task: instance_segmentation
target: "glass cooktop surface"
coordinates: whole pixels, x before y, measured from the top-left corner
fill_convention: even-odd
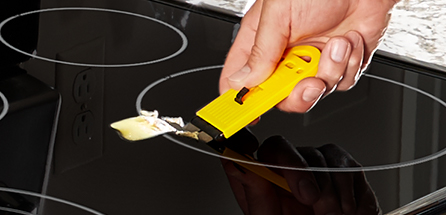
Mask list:
[[[195,112],[218,96],[218,78],[227,53],[239,27],[239,18],[171,3],[144,1],[131,1],[124,3],[113,1],[65,3],[50,0],[41,2],[41,8],[6,19],[1,25],[2,44],[31,58],[19,66],[60,95],[54,122],[49,117],[46,123],[55,127],[43,150],[30,151],[41,154],[48,159],[36,170],[41,172],[35,176],[26,174],[27,168],[12,171],[15,160],[26,159],[21,148],[2,154],[0,180],[0,214],[216,214],[242,214],[246,208],[264,208],[275,199],[280,199],[281,210],[304,214],[312,214],[331,210],[354,210],[356,214],[388,213],[413,201],[443,188],[446,184],[446,127],[442,122],[446,120],[446,81],[441,68],[401,60],[388,53],[378,52],[369,69],[354,88],[346,92],[336,92],[323,99],[309,112],[302,114],[292,114],[273,109],[262,116],[258,124],[248,128],[258,141],[241,138],[229,144],[235,151],[255,157],[275,173],[288,178],[287,184],[293,189],[299,191],[297,200],[286,190],[256,177],[241,164],[228,161],[228,157],[206,144],[171,134],[134,142],[125,141],[109,125],[115,121],[138,115],[138,110],[157,110],[161,116],[181,116],[187,123],[195,116]],[[15,38],[20,33],[9,30],[10,26],[19,25],[25,17],[39,20],[37,49],[33,51],[19,49]],[[4,85],[0,89],[0,126],[20,133],[24,125],[15,125],[13,118],[19,112],[8,112],[16,107],[8,93],[15,85]],[[1,144],[5,152],[20,141],[9,141]],[[26,129],[38,129],[41,125],[30,121]],[[249,207],[243,202],[255,195],[259,201],[251,201]],[[35,180],[38,186],[26,186]]]

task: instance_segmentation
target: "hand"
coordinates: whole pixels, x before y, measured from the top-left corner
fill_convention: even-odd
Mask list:
[[[324,93],[326,95],[334,90],[347,90],[354,86],[360,77],[362,69],[366,68],[381,39],[390,19],[389,11],[398,0],[257,0],[242,20],[239,32],[228,54],[220,79],[220,92],[222,93],[231,88],[238,90],[244,87],[253,87],[265,81],[270,75],[279,61],[285,49],[298,45],[312,45],[318,47],[322,52],[318,73],[315,78],[307,78],[299,83],[287,99],[277,105],[279,109],[290,112],[304,112],[311,108]]]
[[[317,172],[275,169],[274,171],[286,178],[292,193],[290,193],[259,176],[243,168],[231,161],[223,159],[222,163],[235,196],[244,214],[249,215],[286,215],[297,214],[302,215],[348,214],[366,215],[371,214],[380,214],[380,210],[373,191],[367,181],[363,172]],[[345,151],[332,143],[318,148],[304,147],[295,148],[287,141],[278,135],[268,139],[262,144],[257,153],[260,161],[270,164],[292,167],[306,167],[310,166],[323,167],[356,167],[360,165]],[[252,147],[245,147],[246,153],[252,153]],[[253,146],[256,144],[247,144]]]

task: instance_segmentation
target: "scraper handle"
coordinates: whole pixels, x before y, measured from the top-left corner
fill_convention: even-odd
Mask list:
[[[223,133],[224,137],[228,138],[241,129],[256,119],[288,96],[298,82],[307,77],[313,77],[316,75],[320,58],[320,51],[316,48],[312,46],[296,46],[286,51],[282,60],[272,74],[266,81],[259,85],[250,89],[244,88],[239,91],[231,89],[217,98],[195,114]],[[310,61],[306,61],[300,58],[304,56],[309,57]]]

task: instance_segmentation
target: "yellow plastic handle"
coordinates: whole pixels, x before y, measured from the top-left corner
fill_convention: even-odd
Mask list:
[[[290,49],[284,54],[284,59],[277,67],[270,77],[263,83],[253,88],[249,89],[249,92],[241,92],[231,89],[214,100],[196,113],[197,115],[222,132],[226,139],[250,123],[284,99],[289,95],[296,84],[303,79],[307,77],[312,77],[316,75],[321,52],[316,48],[312,46],[298,46]],[[309,62],[302,59],[302,55],[312,58]],[[241,93],[243,96],[241,99]]]
[[[285,178],[272,171],[266,167],[257,162],[253,159],[249,159],[243,156],[228,148],[226,148],[222,155],[226,157],[227,157],[239,160],[246,161],[253,163],[257,163],[260,165],[247,164],[249,163],[239,162],[235,161],[236,163],[245,168],[256,174],[286,190],[290,192],[292,192],[291,191]]]

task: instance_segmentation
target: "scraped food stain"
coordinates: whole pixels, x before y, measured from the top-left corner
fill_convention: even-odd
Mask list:
[[[137,141],[151,138],[168,133],[172,133],[181,136],[183,136],[198,140],[198,132],[193,132],[187,131],[183,129],[184,125],[184,120],[180,117],[159,117],[158,111],[148,111],[142,110],[139,116],[129,118],[118,121],[111,124],[111,127],[116,130],[121,137],[126,140],[131,141]]]

